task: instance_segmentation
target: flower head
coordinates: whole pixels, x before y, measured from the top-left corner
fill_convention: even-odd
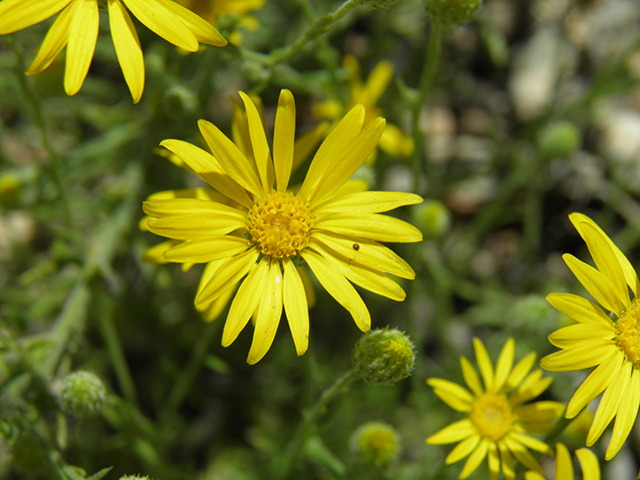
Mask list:
[[[561,293],[550,294],[547,298],[551,305],[578,323],[560,329],[549,336],[549,342],[562,350],[540,359],[542,368],[553,371],[568,371],[596,367],[577,389],[567,406],[566,417],[573,418],[589,403],[604,391],[587,436],[586,446],[592,446],[615,416],[614,430],[604,458],[608,460],[614,457],[626,439],[634,423],[640,403],[640,306],[637,302],[640,286],[637,274],[626,257],[601,229],[590,218],[578,213],[572,213],[569,218],[585,242],[595,263],[595,268],[566,253],[563,257],[568,266],[580,282],[600,305],[576,295]]]
[[[278,105],[271,153],[258,108],[250,97],[241,92],[249,128],[242,148],[224,135],[217,127],[203,120],[199,122],[200,131],[213,155],[181,140],[165,140],[160,144],[176,155],[201,178],[218,191],[202,190],[203,197],[185,198],[171,192],[146,200],[144,210],[149,217],[142,222],[145,229],[172,240],[171,245],[164,244],[162,255],[168,261],[186,264],[209,263],[195,299],[196,307],[205,308],[239,285],[230,307],[222,338],[222,345],[229,346],[253,316],[255,323],[254,335],[247,362],[256,363],[264,356],[272,344],[283,310],[286,314],[298,356],[308,348],[308,300],[303,281],[295,265],[301,261],[307,264],[322,286],[349,312],[360,329],[366,332],[370,327],[370,313],[351,282],[373,292],[398,301],[405,299],[405,292],[386,273],[412,280],[416,276],[409,265],[378,241],[417,242],[423,237],[416,228],[400,220],[380,214],[403,205],[421,203],[418,195],[394,192],[367,192],[343,193],[345,184],[374,148],[384,128],[384,119],[379,118],[363,128],[365,112],[361,105],[355,106],[334,129],[318,149],[301,186],[293,190],[288,189],[294,160],[295,106],[292,94],[283,89]]]
[[[570,480],[574,479],[574,474],[573,463],[568,448],[559,442],[556,446],[556,463],[554,480]],[[583,480],[600,480],[600,467],[596,456],[590,449],[582,448],[575,451],[583,473]],[[552,480],[551,477],[546,477],[539,472],[529,470],[525,474],[525,480]]]
[[[383,468],[388,466],[397,459],[400,449],[400,444],[397,432],[390,426],[381,422],[369,422],[360,426],[353,435],[350,441],[350,447],[356,458],[359,462],[365,466],[370,466],[376,468]]]
[[[192,12],[170,0],[5,0],[0,2],[0,35],[12,33],[40,22],[60,12],[58,17],[50,29],[35,59],[27,71],[27,75],[35,75],[46,69],[63,49],[67,46],[64,86],[68,95],[74,95],[79,91],[87,75],[96,45],[99,25],[99,11],[101,4],[107,4],[111,32],[117,56],[135,104],[139,101],[143,93],[145,76],[142,49],[129,11],[144,25],[169,42],[191,52],[197,51],[200,43],[223,47],[227,42],[210,24]]]
[[[386,60],[378,63],[364,84],[362,80],[358,61],[354,56],[346,55],[343,60],[343,65],[348,75],[349,98],[345,106],[339,100],[331,100],[315,104],[313,111],[318,118],[333,119],[339,119],[349,109],[358,104],[364,105],[366,113],[365,125],[382,114],[376,103],[387,87],[393,75],[393,64]],[[387,124],[380,139],[379,146],[391,155],[409,156],[414,149],[413,139],[396,126],[391,124]]]
[[[445,444],[460,442],[446,458],[445,463],[450,464],[469,456],[459,479],[467,478],[487,456],[492,480],[498,479],[501,468],[507,480],[515,479],[513,457],[531,469],[541,473],[540,465],[526,448],[541,452],[550,452],[548,445],[529,434],[544,434],[552,425],[552,421],[563,411],[563,405],[557,402],[541,401],[529,404],[525,403],[541,394],[551,384],[551,378],[541,378],[542,370],[529,373],[535,361],[535,353],[529,354],[513,367],[514,351],[514,341],[509,338],[501,352],[495,370],[484,346],[479,339],[474,338],[474,346],[484,388],[475,369],[465,357],[461,357],[462,372],[469,390],[445,379],[429,378],[427,382],[438,396],[453,409],[465,413],[466,418],[456,422],[428,438],[427,444]]]

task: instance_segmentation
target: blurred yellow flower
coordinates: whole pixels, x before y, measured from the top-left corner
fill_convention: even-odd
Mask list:
[[[597,268],[592,267],[567,253],[563,257],[568,266],[580,282],[601,306],[579,296],[565,293],[555,293],[546,297],[552,306],[578,323],[560,329],[549,336],[549,341],[562,350],[540,359],[542,368],[553,371],[579,370],[597,366],[577,389],[567,406],[566,417],[573,418],[591,401],[604,392],[597,409],[587,436],[586,446],[592,446],[615,416],[613,432],[604,458],[609,460],[615,456],[626,439],[635,421],[640,403],[640,306],[636,301],[640,288],[638,276],[626,257],[593,220],[579,213],[574,213],[568,216],[587,246]]]
[[[138,103],[143,93],[145,77],[142,49],[133,23],[127,9],[144,25],[169,42],[191,52],[197,51],[200,43],[223,47],[227,42],[210,24],[192,12],[170,0],[5,0],[0,2],[0,35],[15,32],[40,22],[62,11],[51,27],[35,59],[27,71],[27,75],[35,75],[46,69],[63,49],[67,47],[64,85],[67,95],[74,95],[79,91],[87,75],[94,52],[99,28],[99,10],[106,5],[109,13],[110,28],[117,56],[134,102]]]
[[[470,390],[444,379],[430,378],[427,382],[439,397],[452,408],[465,414],[466,418],[448,426],[425,440],[430,444],[445,444],[460,442],[445,459],[445,464],[451,464],[469,456],[459,478],[467,478],[487,456],[492,480],[497,480],[501,469],[507,480],[515,479],[513,456],[531,470],[542,473],[539,463],[526,448],[545,453],[551,452],[548,445],[529,434],[546,434],[565,407],[558,402],[546,401],[524,404],[542,393],[551,384],[552,378],[541,379],[542,370],[529,373],[535,361],[535,353],[531,353],[513,367],[514,353],[514,341],[510,338],[502,349],[495,370],[484,346],[479,339],[474,338],[474,348],[484,385],[484,389],[476,370],[465,357],[461,357],[461,365],[464,378]]]
[[[343,65],[348,74],[349,97],[346,106],[337,100],[330,100],[316,104],[313,108],[313,113],[319,118],[332,120],[341,118],[345,111],[357,104],[362,104],[366,111],[365,125],[382,114],[376,103],[387,87],[393,75],[393,66],[391,62],[385,60],[378,63],[367,79],[366,84],[362,81],[359,64],[355,57],[348,55],[343,58]],[[412,137],[406,134],[398,127],[391,124],[387,124],[379,142],[379,146],[388,153],[392,155],[409,156],[414,152],[414,143]],[[373,163],[373,157],[368,162]]]
[[[298,355],[304,354],[308,346],[309,325],[307,296],[295,263],[299,257],[308,265],[322,286],[349,312],[360,329],[366,332],[370,327],[370,313],[350,281],[373,292],[398,301],[405,299],[405,292],[386,273],[410,279],[416,276],[409,264],[377,241],[415,242],[423,236],[416,228],[395,218],[378,214],[405,205],[420,203],[422,199],[414,194],[391,192],[370,192],[342,193],[341,189],[375,147],[385,125],[384,119],[378,118],[363,128],[365,112],[361,105],[355,106],[341,121],[318,149],[303,183],[295,192],[287,190],[294,162],[295,106],[292,93],[282,89],[275,120],[272,157],[258,108],[249,96],[241,92],[249,128],[249,138],[244,138],[244,151],[212,124],[203,120],[199,122],[200,131],[213,155],[186,142],[167,139],[160,144],[179,157],[201,178],[215,189],[204,198],[182,198],[178,195],[147,199],[143,208],[148,217],[143,221],[145,229],[173,240],[174,244],[163,252],[165,260],[180,263],[209,263],[210,276],[201,283],[195,301],[197,307],[206,307],[240,283],[230,307],[222,338],[223,347],[230,345],[253,316],[255,321],[253,340],[247,361],[252,364],[258,362],[271,347],[284,308]]]
[[[574,480],[574,474],[573,463],[568,448],[559,442],[556,446],[556,463],[554,480]],[[600,467],[597,458],[593,452],[585,448],[582,448],[575,451],[583,473],[583,480],[600,480]],[[552,480],[551,477],[546,477],[539,472],[529,470],[525,474],[525,480]]]

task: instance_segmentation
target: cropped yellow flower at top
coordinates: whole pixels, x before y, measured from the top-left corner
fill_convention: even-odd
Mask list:
[[[393,75],[393,64],[388,61],[380,61],[370,75],[365,83],[362,82],[359,64],[355,57],[348,55],[343,60],[343,65],[348,74],[349,98],[345,107],[339,100],[331,100],[319,103],[314,106],[313,111],[318,118],[329,119],[339,119],[346,110],[357,104],[362,104],[365,108],[367,116],[365,120],[365,125],[375,118],[381,115],[381,111],[377,106],[377,102],[387,87]],[[414,152],[414,143],[412,137],[404,133],[398,126],[387,124],[379,142],[380,148],[392,155],[408,156]]]
[[[567,406],[566,417],[573,418],[588,404],[604,391],[587,436],[586,446],[592,446],[615,416],[613,432],[604,458],[609,460],[615,456],[625,441],[635,421],[640,403],[640,306],[637,302],[640,285],[637,274],[626,257],[601,229],[590,218],[578,213],[572,213],[569,218],[587,245],[596,266],[596,269],[568,254],[562,257],[580,282],[601,306],[577,295],[562,293],[551,294],[547,298],[551,305],[578,323],[560,329],[549,336],[549,342],[562,350],[541,359],[541,367],[553,371],[568,371],[596,367],[577,389]]]
[[[373,292],[398,301],[405,299],[405,292],[387,274],[410,279],[416,275],[407,263],[378,241],[415,242],[423,238],[418,229],[398,219],[379,214],[401,206],[419,203],[423,200],[415,194],[392,192],[362,192],[343,194],[339,191],[375,147],[385,125],[384,119],[378,118],[363,128],[365,112],[361,105],[355,106],[333,130],[318,149],[301,186],[293,192],[288,189],[294,159],[295,107],[293,96],[288,90],[282,90],[277,109],[273,138],[273,155],[269,148],[262,120],[254,102],[244,93],[240,92],[246,111],[251,155],[247,155],[215,126],[203,120],[199,122],[200,131],[213,155],[181,140],[165,140],[160,144],[178,156],[201,178],[215,189],[205,198],[150,198],[142,206],[148,217],[143,224],[149,231],[176,241],[162,253],[167,261],[190,264],[203,262],[212,265],[209,278],[202,282],[195,299],[196,307],[205,308],[238,284],[223,331],[222,345],[229,346],[253,316],[255,322],[253,340],[247,361],[252,364],[260,360],[271,346],[284,309],[298,355],[302,355],[308,348],[309,323],[307,294],[295,264],[301,259],[306,263],[324,288],[349,312],[360,329],[366,332],[370,327],[370,313],[351,282]]]
[[[475,369],[465,357],[461,357],[461,365],[464,378],[470,390],[444,379],[430,378],[427,382],[439,397],[452,408],[465,414],[466,418],[450,425],[427,439],[428,444],[445,444],[460,442],[445,459],[445,464],[451,464],[469,456],[459,478],[467,478],[487,456],[492,480],[497,480],[501,469],[507,480],[515,479],[513,456],[530,469],[542,473],[540,465],[527,448],[544,453],[552,453],[548,445],[529,434],[545,434],[563,410],[563,405],[557,402],[543,401],[525,404],[541,394],[551,383],[551,378],[543,378],[541,369],[529,373],[535,361],[535,353],[531,353],[514,366],[514,342],[512,338],[506,342],[500,354],[495,370],[484,346],[479,339],[474,338],[474,347],[484,387]]]
[[[559,443],[556,446],[556,458],[555,475],[553,478],[545,476],[539,472],[533,471],[529,471],[525,472],[525,480],[571,480],[575,479],[572,459],[568,449],[563,444]],[[583,473],[582,480],[601,480],[600,467],[597,458],[593,452],[586,448],[582,448],[575,451],[578,460]]]
[[[141,23],[169,42],[191,52],[197,51],[200,43],[223,47],[227,42],[210,24],[192,12],[170,0],[2,0],[0,4],[0,35],[12,33],[40,22],[61,12],[49,31],[35,59],[27,71],[27,75],[35,75],[46,69],[63,49],[67,46],[64,86],[68,95],[74,95],[79,91],[88,72],[95,49],[99,26],[99,9],[107,5],[111,33],[119,63],[135,104],[139,101],[143,93],[145,77],[142,49],[128,9]]]

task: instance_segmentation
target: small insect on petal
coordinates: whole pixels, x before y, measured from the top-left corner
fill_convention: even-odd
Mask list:
[[[359,244],[355,243],[353,245],[353,249],[357,251],[359,251],[360,247]]]

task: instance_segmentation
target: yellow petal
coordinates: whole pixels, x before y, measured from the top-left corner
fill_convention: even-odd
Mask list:
[[[381,149],[393,156],[410,156],[413,152],[415,147],[413,138],[405,133],[398,127],[395,125],[387,123],[384,131],[381,136],[378,144]]]
[[[310,130],[297,138],[294,144],[294,150],[292,164],[292,171],[296,171],[299,166],[304,162],[316,147],[318,143],[325,134],[329,126],[327,122],[321,122]]]
[[[502,469],[504,473],[506,480],[515,480],[515,473],[513,461],[513,458],[508,448],[504,444],[503,442],[499,442],[498,447],[500,454],[500,458],[502,465]]]
[[[219,316],[231,300],[235,293],[235,289],[233,288],[228,290],[211,303],[203,312],[203,320],[206,322],[211,322],[218,318]]]
[[[148,230],[155,234],[173,239],[186,240],[213,235],[224,235],[246,226],[246,220],[243,215],[238,212],[238,214],[221,215],[201,214],[196,214],[174,215],[156,220],[152,219],[147,222]]]
[[[376,242],[356,237],[347,237],[334,234],[331,232],[313,231],[310,243],[312,245],[320,244],[331,249],[354,264],[364,266],[385,273],[389,273],[402,278],[411,279],[415,278],[415,273],[409,264],[388,248]]]
[[[531,425],[538,425],[544,423],[549,423],[559,417],[563,412],[565,407],[563,403],[552,401],[537,401],[539,402],[530,403],[513,408],[513,415],[524,427],[527,432],[532,433],[529,429]]]
[[[233,141],[247,159],[253,160],[253,150],[251,145],[251,141],[246,111],[235,98],[231,97],[232,107],[232,139]]]
[[[207,263],[214,260],[231,257],[241,253],[248,249],[250,245],[246,239],[238,237],[225,235],[221,236],[215,235],[205,237],[192,240],[188,240],[165,252],[165,257],[169,262],[186,263]]]
[[[435,434],[426,439],[426,443],[436,445],[447,444],[461,441],[475,434],[478,438],[475,428],[469,419],[464,419],[449,425]]]
[[[640,292],[640,282],[634,268],[626,257],[600,227],[588,217],[579,213],[573,213],[568,216],[580,234],[581,227],[579,226],[584,223],[591,225],[601,233],[613,251],[623,271],[627,283],[637,297]]]
[[[148,28],[167,41],[190,52],[194,52],[198,50],[199,46],[198,40],[194,34],[174,12],[167,8],[167,4],[173,3],[165,0],[122,0],[135,17]]]
[[[623,398],[627,393],[627,387],[629,384],[633,367],[631,362],[624,362],[621,368],[616,375],[612,382],[606,389],[601,399],[587,436],[586,445],[591,447],[604,431],[618,411],[618,408]]]
[[[635,421],[640,403],[640,371],[634,367],[631,378],[623,394],[618,408],[611,438],[605,456],[605,460],[611,460],[618,452],[627,438]]]
[[[48,67],[67,44],[68,42],[70,26],[76,11],[80,3],[74,2],[63,10],[49,30],[40,48],[36,57],[25,74],[30,75],[34,75],[39,73]],[[0,10],[7,1],[0,2]],[[0,18],[3,18],[1,14]]]
[[[576,455],[578,458],[582,471],[583,475],[583,480],[600,480],[600,468],[598,460],[595,454],[590,450],[586,448],[582,448],[575,451]]]
[[[226,347],[235,341],[240,332],[244,329],[249,320],[256,310],[264,289],[269,269],[269,261],[265,256],[241,284],[235,297],[231,305],[222,336],[222,346]]]
[[[343,235],[352,237],[362,237],[377,241],[386,242],[407,243],[418,242],[422,240],[422,233],[414,226],[396,218],[379,214],[363,214],[357,215],[349,213],[335,213],[317,219],[314,226],[319,230],[329,233]]]
[[[143,254],[142,259],[144,262],[158,264],[165,264],[169,262],[164,256],[165,252],[183,242],[176,240],[169,240],[171,241],[166,241],[154,246],[149,249]]]
[[[40,22],[50,17],[64,8],[72,0],[4,0],[0,2],[0,36],[18,31]]]
[[[339,117],[344,114],[345,109],[342,104],[338,101],[334,100],[328,100],[321,102],[317,103],[312,106],[312,112],[314,116],[320,119],[335,119]]]
[[[66,54],[66,62],[64,84],[65,90],[68,95],[75,95],[81,87],[88,72],[94,52],[98,34],[99,22],[99,13],[97,1],[73,0],[80,3],[78,6],[69,28],[69,35]]]
[[[256,172],[251,164],[234,143],[214,125],[204,120],[200,120],[198,123],[200,130],[214,156],[226,173],[241,186],[260,199],[264,191],[260,183]]]
[[[480,339],[476,337],[473,338],[473,343],[476,356],[481,375],[483,379],[485,387],[485,391],[489,391],[489,390],[493,384],[494,373],[492,364],[486,349]]]
[[[331,197],[323,202],[314,206],[314,213],[319,214],[347,212],[352,213],[377,213],[389,211],[402,206],[422,203],[423,199],[419,196],[411,193],[395,192],[367,191]]]
[[[535,471],[542,472],[542,470],[538,462],[522,444],[519,437],[517,441],[513,439],[518,435],[524,437],[512,431],[506,435],[506,437],[501,440],[507,447],[514,457],[528,468]],[[552,455],[552,450],[543,442],[536,440],[536,442],[540,444],[541,450],[537,451],[547,452]]]
[[[546,390],[552,381],[551,377],[542,378],[542,370],[536,370],[527,377],[509,398],[509,401],[512,406],[516,406],[526,402],[540,395],[545,390]]]
[[[615,377],[615,375],[620,369],[624,360],[624,354],[620,352],[605,360],[595,369],[588,376],[577,389],[567,406],[566,417],[572,418],[578,415],[583,408],[607,388]]]
[[[588,339],[596,338],[608,340],[614,339],[616,335],[615,329],[611,326],[592,323],[577,324],[564,327],[550,334],[548,338],[551,344],[559,348],[566,348],[590,340]]]
[[[447,380],[436,378],[427,378],[427,384],[434,388],[434,392],[446,403],[452,408],[458,411],[466,412],[471,410],[471,405],[474,400],[473,395],[465,388],[453,382]]]
[[[130,17],[120,0],[111,0],[108,2],[109,12],[109,18],[111,33],[119,63],[122,69],[125,80],[130,90],[134,103],[138,103],[144,90],[145,76],[144,63],[142,51],[137,33]]]
[[[289,90],[283,89],[280,94],[278,104],[275,121],[273,145],[273,157],[277,187],[277,191],[284,192],[287,188],[291,175],[293,162],[295,135],[296,113],[294,98]]]
[[[466,357],[462,356],[460,359],[461,367],[465,381],[471,390],[475,395],[477,397],[481,396],[484,392],[484,391],[480,383],[479,377],[475,369]]]
[[[598,339],[594,339],[594,341],[581,344],[575,347],[566,349],[549,355],[541,359],[540,364],[542,368],[552,371],[567,371],[578,370],[592,367],[602,362],[616,353],[617,347],[614,343],[608,340]]]
[[[157,200],[153,199],[143,202],[143,209],[146,214],[151,216],[160,217],[172,216],[190,214],[208,214],[220,217],[239,218],[245,218],[245,214],[237,209],[224,204],[195,198],[176,198],[174,199],[161,199]]]
[[[221,166],[216,158],[204,150],[197,147],[189,143],[179,140],[170,139],[160,142],[162,146],[181,158],[195,173],[207,183],[227,197],[250,209],[253,203],[247,194],[244,188],[234,181]]]
[[[306,261],[320,283],[331,296],[346,309],[348,310],[360,330],[364,332],[370,330],[371,321],[370,314],[366,306],[355,289],[345,278],[329,265],[327,261],[319,255],[309,250],[303,250],[301,253],[302,258]]]
[[[556,478],[561,479],[567,479],[569,480],[574,478],[573,466],[570,454],[567,448],[561,443],[556,443]]]
[[[489,440],[483,439],[478,446],[469,457],[459,477],[461,480],[466,478],[477,469],[480,464],[484,459],[488,452]]]
[[[516,365],[512,370],[510,375],[504,387],[503,391],[504,393],[508,392],[517,386],[521,384],[521,383],[527,375],[533,366],[536,358],[535,352],[531,352],[516,364]]]
[[[490,472],[491,480],[498,480],[500,472],[500,460],[499,456],[498,449],[495,443],[489,443],[488,462],[489,470]]]
[[[343,146],[342,150],[338,151],[336,155],[329,164],[323,176],[319,179],[317,188],[313,194],[308,197],[312,208],[317,204],[336,191],[348,180],[353,176],[376,146],[384,128],[385,124],[385,119],[378,117],[370,123],[360,132],[352,138],[349,144]]]
[[[576,295],[565,293],[553,293],[546,297],[548,302],[555,308],[577,322],[584,323],[596,323],[608,326],[613,327],[613,323],[609,317],[602,311],[602,309],[587,299]]]
[[[157,0],[160,5],[168,10],[174,15],[176,20],[172,20],[172,25],[177,21],[181,21],[195,36],[200,43],[221,47],[227,45],[227,42],[221,34],[208,22],[190,10],[172,1],[166,0]],[[137,0],[127,0],[130,1],[139,1]],[[175,43],[168,39],[171,43]]]
[[[269,179],[268,171],[271,165],[271,156],[265,133],[264,126],[256,107],[248,96],[243,92],[239,92],[244,103],[247,116],[248,125],[253,153],[263,191],[268,194],[271,192],[272,185]]]
[[[617,314],[621,313],[622,307],[620,300],[615,293],[614,286],[610,279],[596,269],[579,260],[570,254],[564,254],[563,257],[566,263],[578,280],[594,298],[599,303],[608,310]]]
[[[320,146],[311,163],[304,181],[300,190],[300,195],[308,199],[315,194],[321,180],[332,165],[336,157],[350,145],[353,139],[362,128],[365,116],[365,111],[363,105],[356,105],[350,110],[330,133]]]
[[[302,355],[307,351],[309,338],[309,316],[307,300],[304,285],[292,260],[288,258],[283,260],[284,273],[283,294],[284,307],[298,357]]]
[[[607,239],[600,231],[600,230],[588,223],[580,226],[580,232],[584,239],[591,255],[599,271],[605,275],[610,281],[613,287],[614,293],[627,309],[630,305],[630,301],[627,284],[622,268],[618,262],[616,256]]]
[[[365,92],[368,99],[371,104],[375,104],[386,89],[390,82],[394,71],[393,65],[390,61],[384,60],[377,64],[373,71],[370,74],[364,87]]]
[[[490,393],[499,393],[505,385],[512,368],[513,364],[514,350],[515,346],[513,338],[509,338],[505,344],[500,354],[496,367],[494,379]]]
[[[262,359],[272,345],[282,314],[283,307],[282,288],[282,274],[279,260],[272,259],[264,289],[258,307],[254,334],[247,360],[248,363],[253,365]]]
[[[481,438],[480,436],[476,434],[463,440],[457,445],[454,448],[447,456],[445,459],[445,464],[449,465],[458,461],[470,455],[477,447],[480,442]]]
[[[207,304],[219,297],[223,293],[234,286],[247,274],[258,258],[259,253],[255,248],[228,260],[217,269],[214,275],[202,289],[197,296],[195,300],[196,306]]]

